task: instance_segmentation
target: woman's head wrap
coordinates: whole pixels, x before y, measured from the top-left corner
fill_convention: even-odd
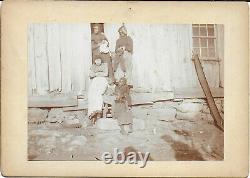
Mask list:
[[[122,33],[127,35],[127,30],[124,24],[124,22],[122,25],[118,30],[119,33]]]

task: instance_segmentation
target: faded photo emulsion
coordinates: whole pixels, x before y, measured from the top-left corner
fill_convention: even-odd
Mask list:
[[[106,164],[136,164],[140,167],[145,167],[148,161],[224,161],[224,26],[220,24],[170,24],[94,23],[32,23],[28,25],[27,33],[28,39],[28,153],[27,160],[32,161],[64,160],[75,161],[100,161]]]

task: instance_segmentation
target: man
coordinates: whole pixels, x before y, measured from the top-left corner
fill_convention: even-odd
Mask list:
[[[127,35],[127,30],[123,23],[123,25],[118,29],[119,35],[119,39],[117,39],[116,43],[116,47],[115,49],[116,55],[114,63],[114,71],[116,71],[120,63],[120,66],[121,70],[124,72],[128,82],[128,84],[132,84],[132,63],[133,45],[133,41],[131,37]]]
[[[93,61],[95,61],[95,59],[99,58],[100,52],[100,47],[102,44],[104,40],[108,41],[105,35],[103,34],[105,33],[100,32],[100,28],[98,24],[94,24],[93,28],[93,32],[91,36],[91,41],[92,51]]]

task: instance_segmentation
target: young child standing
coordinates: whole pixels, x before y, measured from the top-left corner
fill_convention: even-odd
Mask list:
[[[116,98],[113,107],[113,117],[118,120],[118,123],[121,129],[121,133],[124,135],[126,135],[127,134],[125,130],[124,126],[127,125],[129,126],[129,130],[128,133],[132,133],[133,131],[133,122],[131,110],[131,102],[130,89],[128,85],[127,86],[127,81],[124,77],[119,80],[118,84],[115,88],[115,92],[114,93]]]

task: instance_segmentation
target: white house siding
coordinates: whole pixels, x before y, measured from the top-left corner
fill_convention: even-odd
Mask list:
[[[195,87],[199,86],[194,67],[191,60],[192,42],[192,26],[188,25],[146,24],[125,24],[128,31],[128,35],[134,40],[134,47],[133,62],[134,68],[133,73],[135,87],[144,88],[152,91],[157,90],[173,91],[176,88],[191,87]],[[116,41],[118,37],[118,29],[121,24],[116,25],[112,24],[104,24],[105,33],[110,42],[111,49],[114,51]]]
[[[49,92],[57,91],[63,93],[69,93],[80,94],[87,90],[89,81],[88,73],[91,65],[91,34],[90,24],[33,24],[28,27],[28,49],[29,67],[28,78],[29,86],[28,90],[30,95],[45,95]],[[148,24],[125,24],[129,34],[134,41],[133,68],[134,87],[153,92],[156,91],[173,91],[178,88],[185,88],[200,87],[191,58],[192,46],[192,25]],[[203,66],[206,76],[211,87],[219,87],[221,70],[218,62],[207,62],[203,61]],[[110,43],[111,51],[114,51],[116,41],[118,38],[118,33],[117,31],[121,24],[104,24],[104,32]]]
[[[33,24],[28,27],[28,45],[29,67],[28,79],[29,85],[29,95],[43,95],[55,91],[65,93],[81,94],[88,88],[88,74],[91,63],[91,39],[90,24]]]
[[[217,27],[217,48],[219,61],[220,63],[219,62],[220,70],[220,86],[223,87],[224,87],[224,25],[220,24],[218,24]]]

